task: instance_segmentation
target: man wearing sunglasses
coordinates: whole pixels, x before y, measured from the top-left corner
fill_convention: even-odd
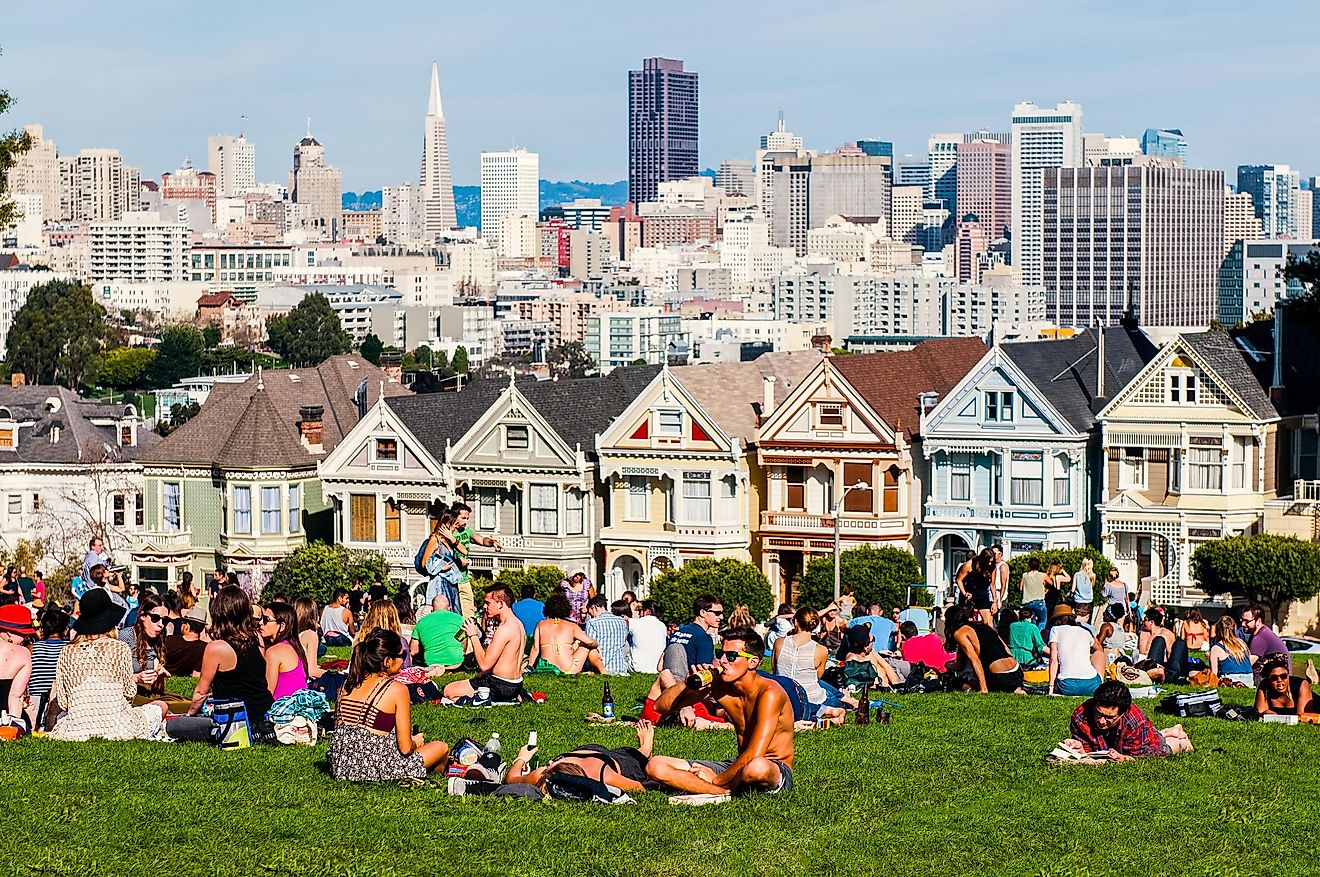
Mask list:
[[[655,701],[664,690],[684,680],[693,666],[711,664],[714,659],[714,637],[723,623],[725,612],[721,601],[712,595],[700,595],[694,601],[694,620],[678,628],[669,640],[663,652],[659,673],[645,699],[642,718],[657,724],[660,718],[654,707]]]
[[[694,690],[682,682],[667,688],[654,705],[660,713],[673,713],[708,699],[714,699],[727,714],[737,734],[738,756],[730,761],[694,761],[654,755],[648,763],[648,775],[667,786],[689,793],[722,795],[749,791],[782,792],[792,788],[794,714],[785,690],[772,679],[757,673],[765,648],[763,638],[750,627],[736,627],[723,632],[723,642],[712,666],[698,665],[691,667],[692,673],[708,670],[714,675],[710,684]]]

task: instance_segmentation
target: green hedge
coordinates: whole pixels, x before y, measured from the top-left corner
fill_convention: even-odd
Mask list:
[[[516,600],[520,598],[522,587],[527,584],[536,586],[536,599],[544,601],[553,593],[559,590],[561,583],[566,577],[565,571],[557,566],[544,565],[542,566],[531,566],[524,569],[505,569],[500,571],[494,581],[510,588]],[[480,593],[491,584],[491,580],[487,578],[473,580],[474,592]]]
[[[909,584],[924,583],[924,572],[919,561],[911,551],[891,546],[872,547],[863,546],[840,552],[840,586],[853,586],[860,614],[869,603],[878,602],[886,608],[907,605]],[[798,605],[820,609],[834,600],[833,580],[834,564],[832,556],[822,556],[809,562],[798,589]],[[913,599],[919,606],[930,602],[930,592],[923,588],[913,592]]]
[[[1112,562],[1097,549],[1089,547],[1065,549],[1050,549],[1026,553],[1012,557],[1009,562],[1010,573],[1008,606],[1020,606],[1022,595],[1020,583],[1022,575],[1028,571],[1028,565],[1031,558],[1039,558],[1041,571],[1046,572],[1052,563],[1059,562],[1070,576],[1074,575],[1081,566],[1082,559],[1090,557],[1093,562],[1095,578],[1093,585],[1093,597],[1098,599],[1109,571],[1113,566]],[[1064,585],[1064,595],[1071,594],[1071,585]]]
[[[650,598],[655,601],[661,616],[668,621],[686,623],[692,620],[693,603],[698,596],[709,594],[721,600],[727,615],[739,604],[745,604],[755,619],[767,619],[773,614],[773,598],[768,580],[758,567],[750,563],[730,558],[718,559],[697,559],[665,572],[650,584]]]
[[[376,581],[383,581],[392,595],[397,585],[389,579],[389,564],[381,552],[349,549],[344,546],[315,542],[301,547],[279,562],[262,592],[262,599],[268,601],[277,599],[290,602],[299,597],[309,597],[322,608],[331,600],[334,590],[341,587],[349,589],[354,581],[360,580],[365,588]]]

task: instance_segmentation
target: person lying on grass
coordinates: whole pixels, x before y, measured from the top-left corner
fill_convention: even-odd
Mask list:
[[[447,684],[443,693],[445,698],[456,701],[460,698],[472,699],[464,702],[473,705],[483,705],[488,702],[518,702],[524,693],[523,685],[524,653],[526,645],[526,633],[511,607],[514,601],[512,591],[507,586],[496,584],[486,589],[484,600],[486,617],[497,624],[488,646],[483,646],[480,639],[480,629],[471,619],[465,622],[462,629],[471,647],[481,673],[468,680],[460,680]]]
[[[1320,707],[1313,699],[1310,683],[1303,677],[1293,675],[1286,655],[1276,655],[1267,659],[1261,669],[1261,681],[1257,689],[1255,709],[1259,715],[1301,715],[1315,713]]]
[[[946,621],[946,648],[957,653],[953,666],[958,675],[968,678],[963,689],[984,692],[1022,693],[1023,675],[1020,666],[994,628],[982,620],[983,613],[965,603],[950,608]]]
[[[779,683],[756,673],[764,652],[764,640],[753,629],[729,628],[722,633],[723,642],[712,666],[698,665],[691,668],[694,673],[709,669],[713,675],[712,682],[694,690],[681,682],[666,689],[654,704],[660,713],[670,713],[709,698],[715,699],[728,715],[736,734],[738,755],[730,761],[694,761],[662,756],[652,756],[647,767],[648,776],[665,785],[687,793],[724,794],[742,791],[786,792],[792,785],[794,715],[788,697]]]
[[[526,745],[521,749],[510,766],[505,782],[509,784],[523,783],[540,786],[544,777],[564,765],[573,765],[581,769],[585,777],[597,780],[625,792],[646,790],[647,766],[653,750],[654,726],[646,720],[640,720],[636,726],[638,746],[611,749],[599,744],[585,744],[551,759],[542,767],[529,770],[529,764],[536,750]]]
[[[1148,756],[1164,756],[1179,752],[1191,752],[1193,747],[1181,723],[1159,732],[1144,712],[1134,705],[1129,689],[1121,681],[1109,680],[1099,686],[1092,697],[1076,708],[1071,717],[1069,738],[1062,745],[1077,752],[1086,753],[1107,750],[1112,761],[1125,761]]]

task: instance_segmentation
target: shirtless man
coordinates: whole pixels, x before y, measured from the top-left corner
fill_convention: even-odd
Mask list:
[[[507,586],[495,584],[486,590],[484,601],[486,618],[497,623],[489,645],[484,647],[480,641],[480,628],[469,619],[464,624],[462,630],[471,646],[481,673],[468,680],[459,680],[448,684],[443,691],[444,698],[455,700],[461,697],[476,698],[478,688],[489,688],[491,702],[504,702],[518,701],[524,693],[522,685],[526,636],[524,629],[511,608],[514,601],[513,593]]]
[[[716,700],[728,715],[736,733],[738,754],[732,761],[693,761],[656,755],[649,760],[646,771],[651,778],[683,792],[721,795],[741,791],[757,790],[777,793],[792,788],[794,715],[790,701],[779,683],[756,673],[765,649],[762,637],[749,627],[737,627],[724,631],[721,651],[716,651],[715,664],[694,666],[692,672],[708,669],[714,673],[712,684],[697,690],[689,689],[683,681],[665,690],[655,704],[660,713],[674,712],[708,698]]]

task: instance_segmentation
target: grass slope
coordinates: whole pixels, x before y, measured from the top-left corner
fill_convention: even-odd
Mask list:
[[[1314,874],[1314,834],[1320,811],[1320,729],[1198,720],[1185,721],[1198,752],[1120,765],[1048,767],[1040,756],[1065,735],[1075,699],[943,694],[900,697],[893,724],[798,734],[794,791],[701,808],[670,807],[660,793],[645,794],[634,807],[447,798],[441,781],[416,790],[334,783],[325,772],[326,746],[262,748],[227,753],[200,745],[98,742],[71,744],[35,739],[0,745],[0,800],[9,873],[56,875],[164,874],[441,875],[894,874]],[[536,728],[545,757],[590,740],[619,746],[634,740],[629,728],[588,727],[580,717],[600,707],[600,679],[535,679],[551,699],[546,705],[476,711],[422,707],[415,717],[429,738],[486,737],[499,730],[509,758]],[[734,752],[731,733],[661,729],[656,752],[722,759]],[[649,678],[611,681],[620,706],[641,698]],[[1252,692],[1234,691],[1228,699],[1245,703]]]

